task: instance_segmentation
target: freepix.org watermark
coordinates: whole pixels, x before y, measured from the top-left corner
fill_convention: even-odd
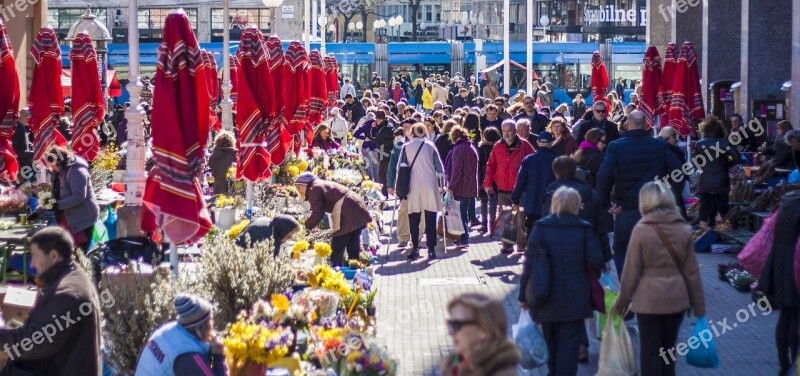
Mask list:
[[[691,8],[696,7],[701,4],[706,4],[709,0],[673,0],[670,6],[666,6],[663,4],[659,4],[659,14],[663,17],[664,21],[670,22],[670,17],[674,18],[678,13],[683,13],[687,12]]]
[[[660,178],[657,176],[653,178],[661,189],[665,191],[670,189],[670,182],[680,183],[687,178],[697,172],[702,172],[702,168],[718,158],[726,158],[728,151],[737,146],[750,137],[759,137],[764,133],[764,129],[761,123],[758,119],[753,119],[744,127],[740,128],[740,132],[731,132],[728,136],[728,145],[723,148],[719,143],[703,148],[701,153],[696,154],[688,161],[682,165],[680,169],[675,169],[670,173]]]
[[[0,6],[0,17],[2,17],[3,21],[8,21],[12,18],[16,17],[18,13],[25,13],[29,6],[35,5],[40,0],[17,0],[12,3],[5,6]]]
[[[22,355],[20,348],[24,353],[32,350],[34,346],[43,344],[45,340],[52,345],[55,336],[80,322],[84,317],[88,317],[94,312],[94,308],[91,302],[84,302],[78,308],[77,314],[73,315],[76,312],[68,311],[60,316],[52,315],[53,321],[43,326],[38,330],[32,333],[30,337],[24,338],[18,342],[12,345],[5,343],[3,349],[11,362]],[[106,308],[114,307],[115,299],[108,289],[100,292],[99,297],[100,303]]]
[[[770,314],[773,310],[766,296],[755,301],[748,304],[746,308],[739,309],[735,315],[735,323],[732,319],[730,324],[727,317],[719,321],[707,320],[711,327],[698,333],[690,337],[684,342],[680,342],[674,347],[665,350],[663,347],[659,349],[659,355],[667,365],[676,361],[676,353],[679,356],[685,356],[690,349],[693,350],[698,349],[701,345],[708,348],[713,339],[721,336],[737,327],[741,323],[745,323],[752,318],[757,317],[756,307],[763,317]]]

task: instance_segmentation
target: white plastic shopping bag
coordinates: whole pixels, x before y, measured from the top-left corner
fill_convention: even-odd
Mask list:
[[[461,219],[460,202],[452,198],[452,197],[449,193],[445,195],[444,202],[445,206],[444,208],[447,234],[455,235],[457,236],[465,233],[464,225]]]
[[[533,369],[541,366],[547,363],[549,355],[546,342],[541,331],[538,327],[532,320],[527,310],[522,310],[517,324],[512,325],[513,338],[518,349],[522,355],[520,365],[524,369]]]

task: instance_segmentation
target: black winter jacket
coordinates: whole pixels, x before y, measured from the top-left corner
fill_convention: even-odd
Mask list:
[[[704,193],[728,193],[730,189],[730,180],[728,171],[730,167],[741,162],[741,156],[737,149],[729,144],[726,138],[707,137],[700,140],[696,143],[693,153],[699,159],[700,154],[704,156],[706,163],[702,168],[702,172],[699,181],[699,192]]]
[[[607,120],[601,123],[592,117],[590,120],[582,120],[575,124],[573,128],[572,134],[575,139],[577,144],[579,145],[585,140],[585,136],[588,131],[595,128],[601,129],[605,134],[607,144],[612,142],[620,138],[620,133],[617,124],[611,121]]]
[[[597,190],[603,202],[608,199],[621,205],[623,210],[638,210],[638,198],[639,192],[644,184],[681,168],[679,161],[669,149],[666,142],[652,137],[648,131],[642,130],[632,130],[627,132],[618,140],[608,144],[603,162],[597,175]],[[610,197],[612,186],[614,187],[614,197]]]
[[[549,184],[546,188],[546,193],[542,210],[542,215],[546,216],[551,214],[551,210],[552,197],[556,190],[562,187],[567,187],[575,189],[581,195],[581,208],[578,216],[592,225],[601,247],[604,261],[609,261],[612,257],[608,234],[612,229],[612,225],[613,219],[609,222],[609,215],[604,209],[598,193],[592,187],[585,183],[573,178],[566,178],[557,180]]]
[[[603,263],[603,256],[591,224],[572,214],[561,214],[560,217],[550,215],[536,222],[527,245],[526,260],[523,271],[519,300],[526,302],[535,320],[549,322],[577,321],[592,317],[591,295],[587,267],[598,271]]]

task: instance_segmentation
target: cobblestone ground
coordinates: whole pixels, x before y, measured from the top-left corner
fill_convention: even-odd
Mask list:
[[[520,313],[517,300],[522,254],[500,255],[498,242],[478,236],[473,232],[472,244],[466,252],[451,248],[432,262],[425,258],[410,262],[406,260],[407,251],[399,250],[393,239],[387,259],[385,246],[380,250],[381,261],[386,261],[377,271],[379,321],[377,340],[399,359],[399,375],[439,375],[439,362],[451,349],[445,324],[447,301],[460,293],[478,291],[500,299],[504,302],[509,323],[516,323]],[[677,375],[776,375],[778,370],[774,347],[774,330],[779,312],[762,311],[755,307],[753,316],[748,306],[752,301],[750,293],[741,293],[717,278],[717,264],[735,261],[735,256],[724,254],[699,254],[699,259],[705,293],[708,318],[718,322],[727,319],[726,323],[732,327],[723,333],[722,326],[717,325],[720,336],[715,339],[721,363],[718,369],[712,370],[695,368],[678,359]],[[579,375],[592,375],[596,373],[599,354],[599,343],[593,339],[590,348],[590,362],[579,366]],[[694,318],[684,320],[679,336],[679,341],[685,341],[690,336]],[[638,353],[638,332],[634,321],[628,324]],[[531,375],[546,375],[546,367],[533,371]]]

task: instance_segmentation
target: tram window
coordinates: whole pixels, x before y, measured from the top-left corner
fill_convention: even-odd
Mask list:
[[[636,80],[641,80],[642,74],[641,65],[631,64],[617,64],[615,67],[614,76],[615,84],[617,78],[622,77],[626,89],[633,89]]]

